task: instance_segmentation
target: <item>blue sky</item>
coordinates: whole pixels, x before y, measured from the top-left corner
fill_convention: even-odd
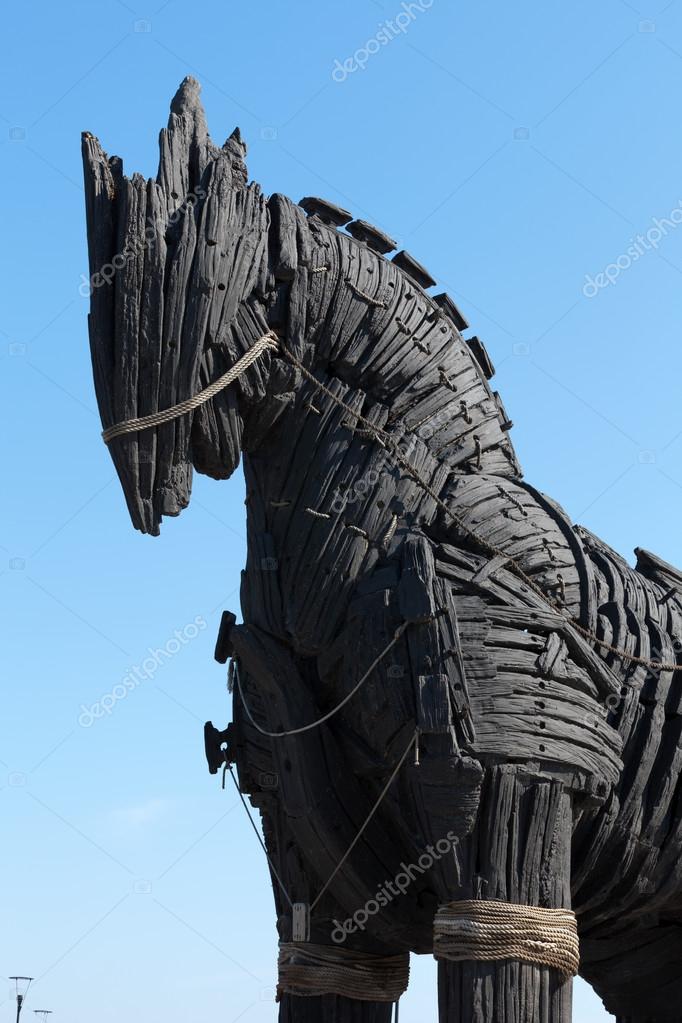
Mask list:
[[[245,552],[242,479],[220,484],[197,478],[192,507],[153,540],[133,533],[99,430],[90,375],[81,275],[87,271],[78,133],[89,129],[132,170],[155,174],[158,136],[179,81],[190,72],[200,79],[212,135],[220,143],[238,123],[249,145],[249,171],[267,191],[326,196],[385,229],[413,253],[456,299],[498,366],[496,384],[516,425],[513,435],[528,480],[560,501],[573,517],[628,555],[639,544],[680,565],[682,305],[682,232],[673,219],[682,199],[682,152],[678,102],[682,83],[682,3],[642,0],[461,4],[435,0],[414,13],[404,31],[378,45],[370,41],[403,10],[398,0],[183,3],[137,6],[141,0],[15,4],[5,12],[5,50],[0,83],[0,151],[2,216],[0,346],[5,481],[0,542],[4,693],[0,745],[3,821],[0,974],[28,973],[38,977],[27,1008],[52,1007],[55,1023],[155,1019],[183,1023],[202,1018],[260,1023],[274,1019],[274,919],[263,861],[233,791],[222,791],[203,766],[201,727],[207,717],[223,725],[230,717],[223,670],[211,658],[220,611],[237,608],[239,572]],[[155,648],[168,649],[177,629],[186,642],[89,729],[78,723],[81,707],[101,699]],[[401,1019],[434,1016],[434,964],[419,960]],[[590,1023],[607,1019],[594,996],[579,984],[575,1018]],[[14,1017],[1,982],[0,1020]]]

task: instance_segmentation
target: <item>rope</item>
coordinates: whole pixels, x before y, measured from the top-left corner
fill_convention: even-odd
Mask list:
[[[278,349],[277,337],[271,332],[258,339],[250,349],[222,376],[197,394],[165,410],[160,410],[143,417],[127,420],[111,426],[102,432],[102,438],[107,444],[116,437],[130,433],[142,431],[171,421],[201,406],[239,377],[242,373],[266,351]]]
[[[396,1003],[407,988],[409,980],[409,953],[388,956],[384,956],[335,947],[306,943],[286,943],[280,944],[278,966],[279,976],[278,993],[299,996],[337,995],[358,1000]]]
[[[354,293],[358,297],[364,300],[370,305],[386,309],[388,304],[385,301],[377,299],[362,290],[350,279],[346,279],[346,283]]]
[[[450,903],[439,908],[434,921],[434,955],[438,958],[455,962],[513,960],[551,967],[569,977],[577,975],[580,959],[576,916],[571,910],[525,906],[496,901],[469,900]]]
[[[234,774],[232,766],[226,763],[225,766],[227,767],[241,802],[244,808],[252,828],[266,857],[268,863],[273,875],[277,881],[290,907],[293,909],[293,901],[277,872],[268,853],[265,845],[249,811],[247,805]]]
[[[348,694],[330,711],[320,718],[306,725],[294,729],[279,731],[270,731],[262,728],[255,720],[245,699],[237,666],[235,666],[235,677],[237,689],[245,711],[250,722],[259,733],[267,737],[276,738],[300,734],[317,727],[329,720],[345,706],[357,692],[372,673],[384,657],[393,647],[407,627],[408,623],[404,621],[396,630],[393,637],[381,653],[377,656],[368,669]]]
[[[439,509],[467,536],[492,557],[500,555],[504,556],[510,570],[528,586],[533,592],[579,632],[585,638],[622,659],[655,671],[680,671],[680,664],[657,661],[632,655],[601,640],[596,633],[580,624],[578,620],[565,612],[561,604],[545,593],[523,569],[517,560],[509,556],[506,552],[492,544],[469,527],[420,475],[418,471],[400,454],[392,437],[360,414],[356,412],[315,377],[292,353],[282,346],[280,351],[318,391],[325,394],[331,401],[351,415],[374,435],[397,465],[401,466],[410,476],[431,498]],[[478,466],[480,468],[480,445],[479,441]]]

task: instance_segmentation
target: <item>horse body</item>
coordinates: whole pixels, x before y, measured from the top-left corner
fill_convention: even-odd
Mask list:
[[[636,572],[596,539],[574,528],[561,508],[523,482],[504,409],[486,381],[491,369],[478,340],[463,341],[455,307],[424,292],[428,274],[408,257],[393,263],[381,256],[376,236],[344,234],[336,208],[318,204],[310,217],[283,196],[264,197],[246,178],[238,134],[220,151],[209,141],[194,83],[188,80],[175,98],[156,182],[128,181],[88,135],[86,143],[91,266],[95,272],[149,225],[154,243],[136,248],[109,288],[94,291],[91,332],[98,397],[105,425],[171,405],[212,382],[269,329],[276,331],[292,360],[269,355],[193,415],[111,444],[134,523],[150,533],[188,502],[191,468],[226,479],[244,454],[249,554],[242,584],[243,622],[228,637],[240,670],[234,750],[242,788],[261,811],[273,873],[280,939],[290,944],[294,927],[292,901],[312,906],[309,938],[316,947],[338,944],[368,956],[431,951],[437,907],[460,900],[481,899],[576,910],[582,937],[582,971],[622,1019],[682,1020],[682,983],[678,978],[682,919],[679,680],[596,648],[568,619],[623,652],[675,661],[682,617],[674,570],[643,552]],[[517,962],[458,962],[444,959],[440,965],[441,1019],[568,1021],[571,987],[550,967]],[[381,1000],[287,994],[282,1002],[282,1020],[386,1021],[389,1009]],[[448,848],[393,898],[385,883],[447,838]],[[327,723],[299,734],[274,736],[312,723],[348,699]],[[370,899],[376,906],[360,926],[344,927]],[[174,210],[190,195],[196,200],[167,227]]]

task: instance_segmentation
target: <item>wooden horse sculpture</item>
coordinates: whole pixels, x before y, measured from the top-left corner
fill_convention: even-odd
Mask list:
[[[249,553],[241,589],[243,625],[224,615],[216,656],[232,664],[234,722],[224,733],[207,725],[209,765],[237,764],[240,788],[260,811],[273,881],[280,946],[280,1020],[290,1023],[386,1023],[407,981],[409,952],[436,954],[441,1023],[569,1023],[572,976],[579,970],[622,1023],[682,1021],[682,683],[677,669],[682,631],[682,575],[643,550],[634,569],[587,530],[574,527],[558,505],[523,481],[486,352],[447,295],[431,296],[429,273],[404,251],[388,260],[392,239],[331,203],[309,197],[297,205],[248,183],[239,131],[219,149],[208,136],[196,81],[186,79],[173,102],[156,180],[126,176],[89,133],[84,138],[91,290],[90,334],[96,391],[105,433],[135,527],[156,535],[163,515],[176,515],[189,503],[192,469],[223,480],[244,458]]]

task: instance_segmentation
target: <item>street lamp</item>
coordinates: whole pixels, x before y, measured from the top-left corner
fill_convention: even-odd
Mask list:
[[[48,1023],[48,1015],[52,1014],[52,1010],[40,1009],[42,1010],[33,1010],[35,1014],[42,1023]]]
[[[17,1007],[16,1021],[19,1023],[23,1003],[33,978],[27,977],[16,976],[8,978],[16,983],[15,984]]]

